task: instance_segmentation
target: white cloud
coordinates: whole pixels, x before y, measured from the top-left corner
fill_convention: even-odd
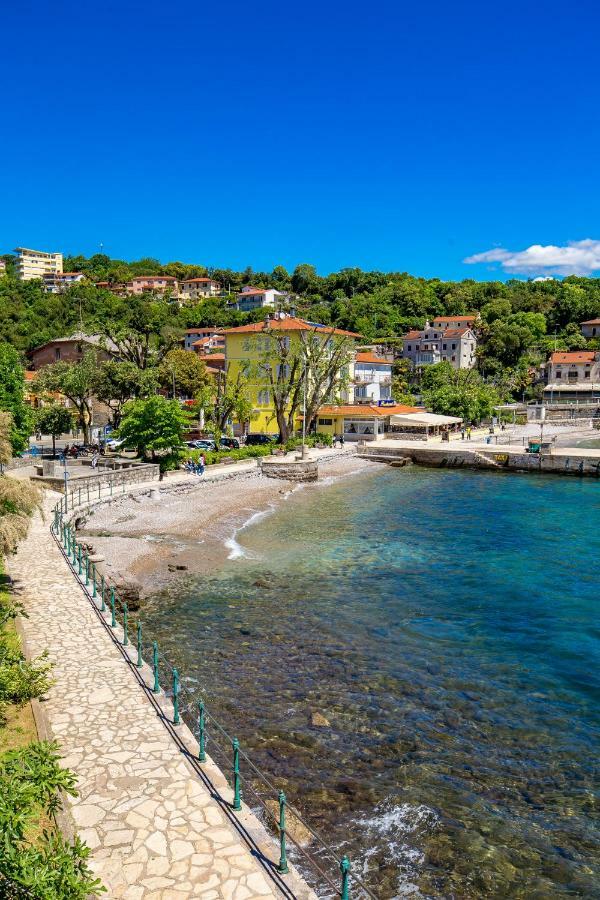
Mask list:
[[[507,272],[513,274],[521,273],[526,274],[549,273],[560,275],[588,275],[600,269],[600,240],[586,239],[585,240],[568,242],[566,246],[542,245],[532,245],[524,250],[512,251],[502,248],[496,248],[467,257],[464,262],[468,264],[489,263],[497,263]]]

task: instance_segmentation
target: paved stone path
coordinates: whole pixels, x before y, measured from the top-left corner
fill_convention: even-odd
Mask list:
[[[154,705],[136,679],[141,671],[149,683],[149,670],[135,670],[125,652],[119,650],[73,576],[49,532],[50,510],[58,495],[47,497],[45,521],[35,516],[29,534],[9,563],[9,572],[29,615],[22,623],[29,652],[35,656],[48,648],[56,681],[43,705],[51,733],[61,743],[65,764],[77,772],[79,796],[69,803],[78,833],[92,849],[91,867],[107,888],[107,897],[128,900],[184,900],[191,897],[207,900],[249,900],[278,897],[315,898],[306,885],[293,873],[282,878],[260,862],[262,848],[271,860],[276,859],[276,847],[248,808],[234,815],[211,794],[211,789],[226,799],[232,797],[223,776],[211,760],[201,767],[205,777],[195,772],[165,723],[171,705],[164,698]],[[195,753],[192,736],[183,724],[175,730],[179,739]],[[244,839],[236,823],[240,823],[248,837]]]

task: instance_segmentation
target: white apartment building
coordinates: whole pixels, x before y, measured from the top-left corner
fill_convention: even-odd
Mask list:
[[[208,277],[199,277],[181,281],[179,285],[179,299],[184,302],[188,301],[192,302],[199,299],[216,296],[220,293],[221,287],[220,283]]]
[[[42,278],[46,275],[54,275],[61,274],[63,270],[63,257],[62,253],[50,253],[21,247],[17,247],[14,252],[18,254],[16,269],[18,278],[24,281],[38,278]]]
[[[246,312],[263,307],[276,308],[281,306],[289,301],[289,294],[272,289],[257,289],[247,286],[237,296],[235,306],[239,311]]]
[[[376,403],[382,400],[391,400],[392,362],[369,351],[367,352],[357,352],[354,361],[354,372],[353,376],[354,388],[354,402],[359,403],[365,402]]]

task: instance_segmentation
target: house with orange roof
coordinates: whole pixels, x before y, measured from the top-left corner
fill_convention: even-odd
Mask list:
[[[183,280],[179,284],[179,297],[182,302],[192,302],[209,297],[218,296],[221,290],[221,284],[213,279],[208,277],[198,277]]]
[[[178,282],[175,277],[166,275],[150,275],[148,276],[140,276],[132,278],[126,285],[128,292],[136,295],[140,295],[149,292],[166,293],[168,290],[173,298],[178,298]]]
[[[544,401],[550,403],[600,400],[600,352],[592,350],[578,350],[576,351],[556,351],[551,354],[547,369],[548,377],[548,382],[544,390]]]
[[[354,400],[358,403],[377,403],[381,400],[391,400],[392,368],[392,361],[369,350],[363,350],[356,353],[354,360],[353,380],[354,386]]]
[[[447,361],[456,369],[473,368],[476,363],[477,337],[475,330],[477,318],[474,314],[466,316],[454,316],[436,317],[431,324],[427,321],[423,330],[413,329],[403,336],[403,357],[409,360],[415,368]]]
[[[260,321],[224,330],[225,346],[225,368],[226,378],[235,381],[239,378],[245,379],[250,400],[253,404],[252,431],[275,435],[279,430],[274,395],[278,378],[289,379],[293,370],[282,359],[282,348],[286,351],[290,350],[290,359],[294,365],[294,348],[298,349],[309,340],[321,353],[323,349],[333,354],[338,347],[340,358],[345,358],[339,370],[339,390],[334,391],[336,401],[354,402],[354,385],[352,380],[354,359],[354,347],[360,336],[352,332],[280,313]],[[235,423],[239,432],[245,423]],[[204,361],[214,359],[214,353]],[[303,390],[298,381],[297,390]]]

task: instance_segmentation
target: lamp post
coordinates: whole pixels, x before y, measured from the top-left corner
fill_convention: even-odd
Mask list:
[[[302,446],[301,453],[302,459],[305,459],[307,455],[306,440],[306,421],[307,399],[307,386],[306,382],[307,374],[307,365],[305,360],[303,379],[303,414],[302,437]]]

